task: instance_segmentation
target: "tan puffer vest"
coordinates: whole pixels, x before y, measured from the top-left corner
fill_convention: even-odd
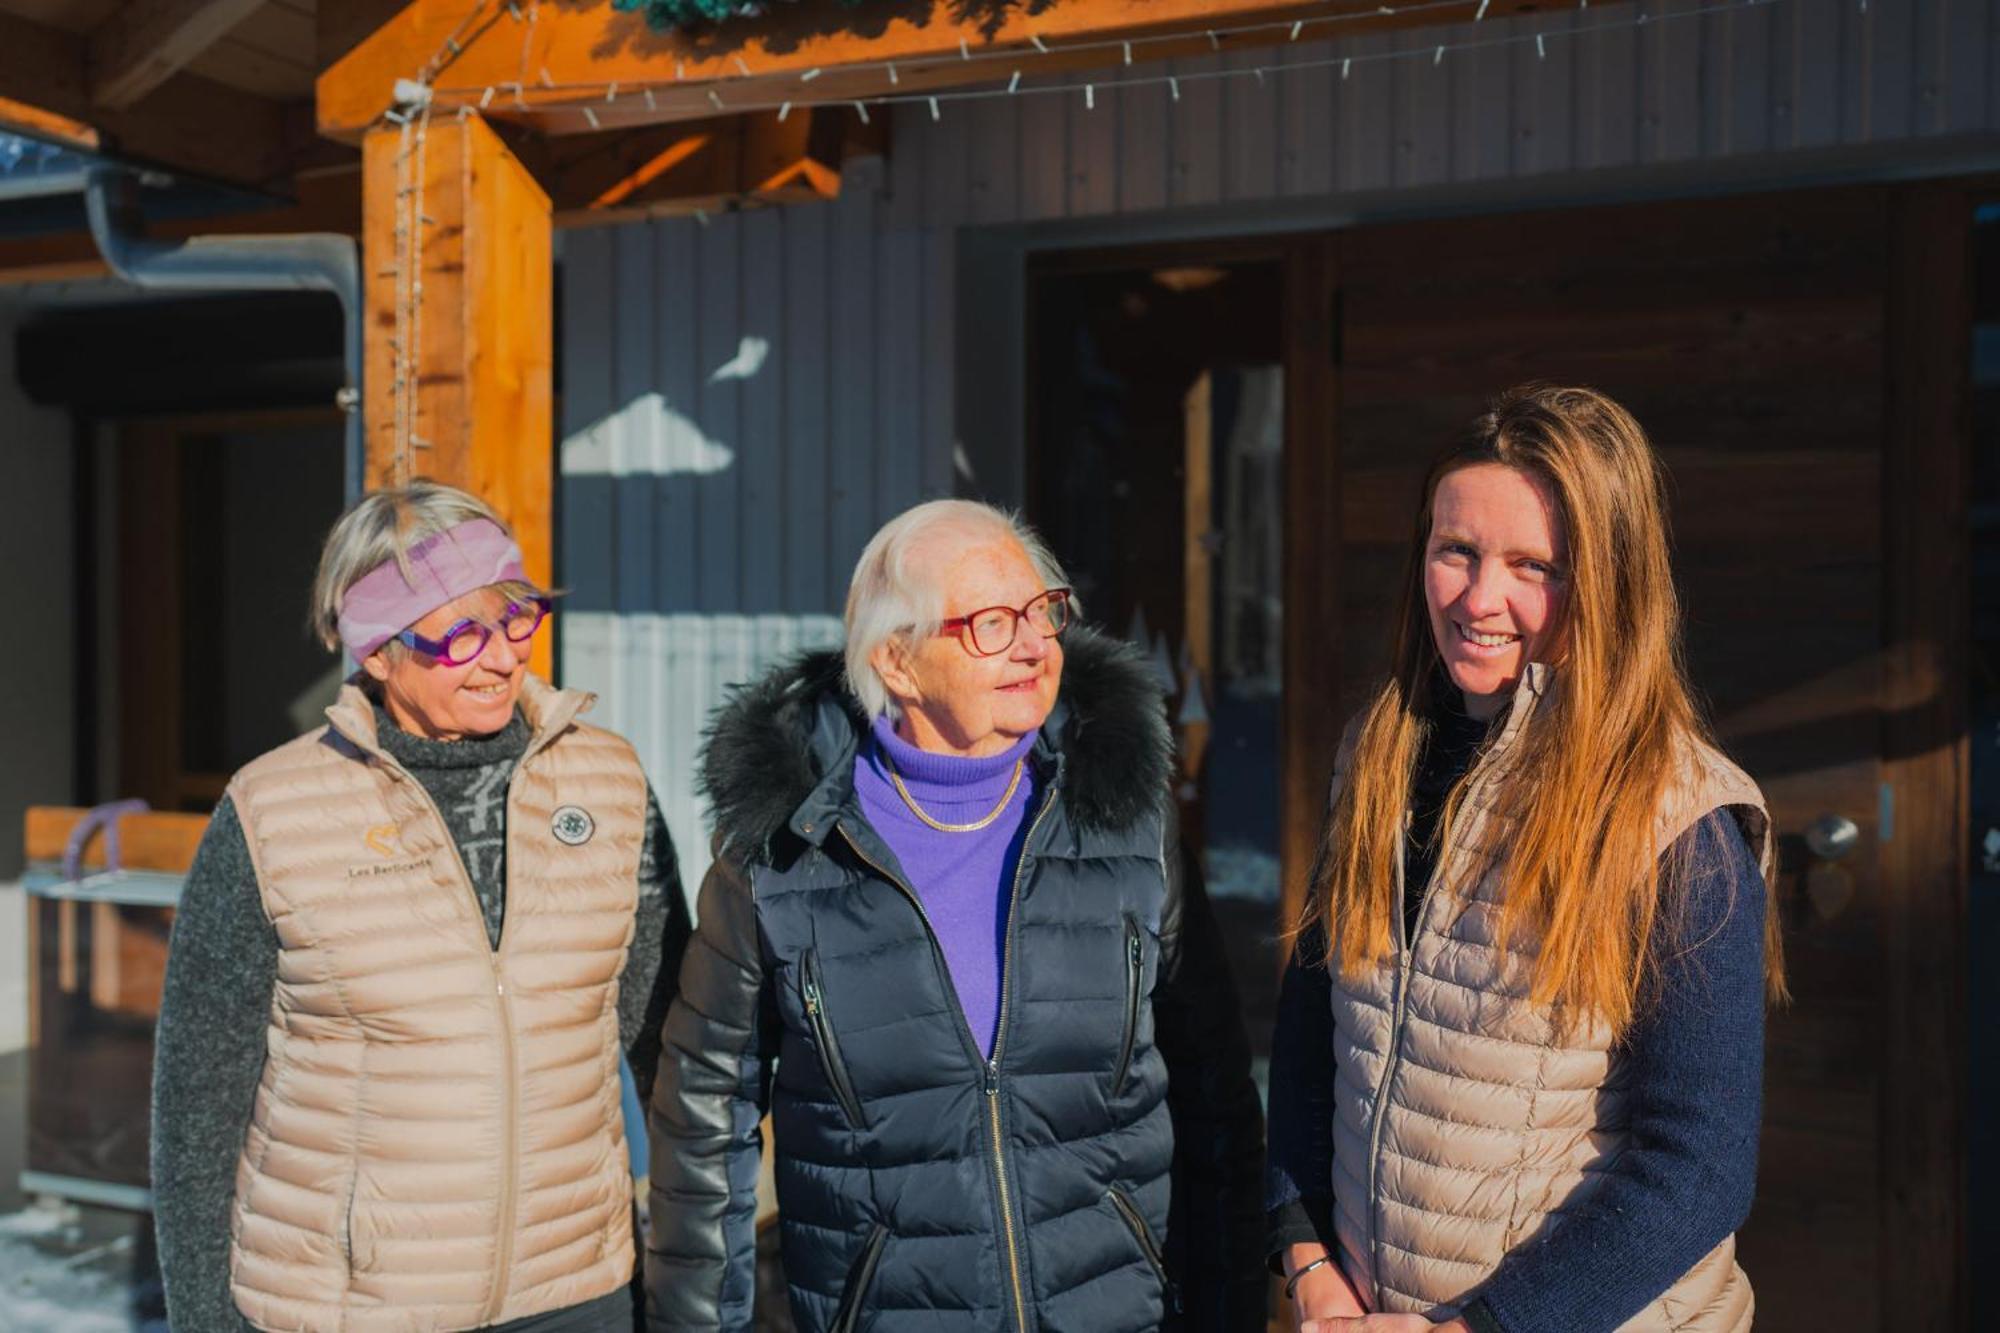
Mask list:
[[[647,796],[641,765],[622,738],[572,721],[592,699],[529,679],[521,705],[534,734],[508,789],[505,923],[498,951],[491,948],[470,880],[431,797],[378,746],[370,703],[351,685],[328,712],[332,724],[253,761],[229,786],[281,947],[262,1078],[237,1172],[231,1284],[237,1306],[259,1329],[411,1333],[474,1328],[589,1301],[626,1285],[634,1272],[631,1177],[621,1118],[617,989],[633,927]]]
[[[1337,1079],[1334,1154],[1335,1223],[1343,1266],[1370,1310],[1443,1316],[1465,1304],[1510,1250],[1560,1224],[1562,1212],[1588,1198],[1627,1144],[1627,1100],[1609,1028],[1601,1024],[1561,1035],[1548,1008],[1527,1001],[1534,943],[1516,937],[1504,951],[1495,945],[1501,870],[1494,866],[1462,895],[1437,888],[1426,897],[1414,946],[1354,983],[1333,976]],[[1704,746],[1690,754],[1663,803],[1656,838],[1661,852],[1712,809],[1729,808],[1737,816],[1769,882],[1774,868],[1766,807],[1755,784],[1720,754]],[[1749,1282],[1734,1260],[1734,1237],[1724,1240],[1624,1329],[1739,1333],[1750,1328],[1753,1304]],[[1526,673],[1501,732],[1475,767],[1450,845],[1440,855],[1434,886],[1463,883],[1477,867],[1476,848],[1493,818],[1494,784],[1552,678],[1539,664]],[[1335,775],[1335,793],[1352,744],[1352,727]]]

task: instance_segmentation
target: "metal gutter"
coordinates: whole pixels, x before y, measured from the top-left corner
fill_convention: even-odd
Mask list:
[[[362,358],[362,301],[358,248],[353,238],[335,233],[195,237],[173,242],[142,237],[141,220],[135,197],[136,175],[126,168],[98,165],[87,169],[83,190],[91,233],[107,265],[123,280],[144,288],[192,291],[305,290],[329,292],[341,302],[344,329],[343,348],[348,384],[338,397],[345,414],[346,492],[350,503],[362,494],[364,453],[360,409]]]

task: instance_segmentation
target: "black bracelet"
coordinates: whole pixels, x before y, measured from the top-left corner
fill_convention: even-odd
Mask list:
[[[1306,1274],[1331,1262],[1330,1255],[1323,1255],[1297,1268],[1285,1284],[1284,1293],[1286,1300],[1294,1299],[1298,1282]]]

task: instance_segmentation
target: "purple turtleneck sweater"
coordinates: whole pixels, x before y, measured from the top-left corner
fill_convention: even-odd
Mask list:
[[[972,758],[926,752],[897,737],[889,719],[879,717],[855,762],[855,790],[865,817],[898,859],[938,938],[962,1009],[983,1055],[990,1059],[997,1033],[1007,912],[1035,789],[1034,772],[1026,759],[1038,733],[1031,732],[1000,755]],[[946,824],[972,823],[986,816],[1002,798],[1019,762],[1022,775],[1000,816],[984,828],[969,832],[941,832],[922,822],[895,790],[884,756],[900,776],[911,798],[932,818]]]

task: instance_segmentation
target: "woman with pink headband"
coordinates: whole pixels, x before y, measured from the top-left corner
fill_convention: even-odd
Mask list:
[[[422,482],[365,497],[329,534],[313,592],[313,628],[359,665],[320,728],[253,761],[234,776],[197,853],[174,925],[156,1049],[152,1167],[159,1252],[172,1326],[192,1330],[503,1330],[507,1333],[597,1333],[634,1327],[634,1184],[621,1120],[621,1052],[647,1094],[689,924],[671,840],[635,754],[623,739],[578,721],[593,696],[552,687],[527,671],[530,644],[551,609],[504,523],[475,496]]]

